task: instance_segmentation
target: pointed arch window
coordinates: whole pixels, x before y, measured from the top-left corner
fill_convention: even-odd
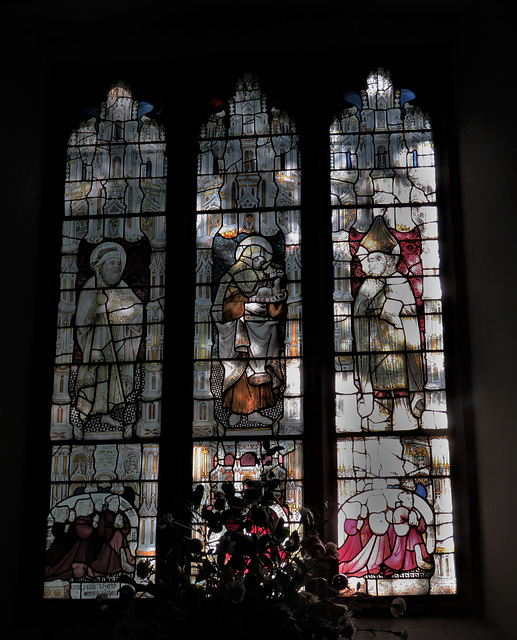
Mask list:
[[[334,349],[335,408],[333,430],[335,449],[321,453],[337,459],[338,530],[341,570],[359,584],[359,589],[373,595],[455,593],[456,589],[439,250],[439,223],[432,129],[429,118],[412,103],[415,95],[395,89],[389,74],[380,69],[368,77],[364,92],[349,95],[350,107],[336,117],[329,132],[332,230]],[[92,598],[102,592],[117,596],[119,574],[134,575],[138,557],[154,562],[161,421],[165,278],[166,162],[164,129],[148,115],[153,106],[136,100],[122,83],[111,90],[99,113],[72,132],[68,152],[51,432],[52,460],[46,598]],[[192,454],[193,484],[204,488],[204,504],[209,504],[226,480],[241,484],[270,472],[280,479],[278,494],[283,516],[293,529],[299,526],[304,490],[304,449],[309,441],[304,422],[304,386],[301,232],[301,169],[296,126],[290,115],[270,104],[256,77],[247,74],[237,81],[235,94],[204,122],[198,141]],[[102,271],[110,258],[119,263],[119,279],[111,285]],[[315,235],[323,233],[313,218]]]
[[[350,98],[350,106],[331,123],[330,141],[334,162],[331,172],[332,232],[334,261],[335,391],[336,404],[335,423],[337,442],[338,525],[341,571],[356,582],[358,589],[373,595],[412,595],[456,593],[448,418],[445,379],[439,247],[439,223],[433,138],[430,120],[420,109],[404,99],[407,94],[396,89],[389,73],[379,69],[368,77],[366,90]]]
[[[303,434],[301,258],[300,197],[301,184],[299,155],[294,121],[274,106],[268,109],[267,99],[254,75],[247,75],[238,80],[235,94],[219,112],[213,114],[202,128],[199,145],[197,208],[197,242],[194,369],[193,482],[203,486],[205,505],[209,503],[224,481],[231,480],[239,487],[247,479],[258,479],[266,472],[273,471],[281,481],[279,496],[285,520],[297,527],[302,499],[302,448]]]
[[[140,558],[154,562],[156,551],[156,532],[162,367],[165,259],[165,223],[166,169],[164,128],[141,111],[129,88],[122,83],[112,87],[98,114],[80,125],[69,137],[62,234],[61,285],[58,315],[50,439],[52,447],[51,492],[48,525],[44,596],[51,599],[92,599],[101,593],[117,598],[123,574],[138,579],[135,566]]]

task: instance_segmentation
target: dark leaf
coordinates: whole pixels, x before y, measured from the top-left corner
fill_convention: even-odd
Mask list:
[[[210,521],[213,521],[217,518],[215,518],[213,513],[212,508],[205,505],[202,509],[202,510],[201,514],[203,519],[210,523]]]
[[[136,589],[137,585],[137,584],[135,580],[129,576],[125,575],[126,574],[121,574],[118,579],[119,582],[122,582],[126,584],[134,586]]]
[[[152,572],[152,567],[149,558],[145,560],[141,560],[137,563],[136,568],[136,572],[137,576],[141,579],[145,579],[149,577]]]
[[[252,505],[258,502],[262,495],[262,491],[260,487],[256,486],[248,486],[243,493],[243,498],[246,504],[250,504]]]
[[[266,449],[265,453],[269,456],[273,456],[276,453],[280,451],[284,451],[285,449],[284,447],[280,446],[273,446],[273,447]]]
[[[234,509],[241,511],[246,508],[246,501],[241,498],[236,496],[234,497],[228,498],[228,503],[231,508]]]
[[[269,489],[273,490],[277,489],[280,485],[280,480],[273,475],[267,482],[266,487]]]
[[[200,505],[204,495],[204,486],[200,484],[193,490],[191,498],[192,506],[197,509]]]
[[[278,533],[282,533],[285,524],[285,520],[281,517],[279,517],[275,524],[274,531],[275,535],[278,535]]]
[[[263,502],[265,504],[276,504],[277,502],[277,498],[273,492],[268,490],[264,491]]]
[[[268,554],[262,553],[260,554],[259,555],[259,559],[263,566],[267,568],[271,568],[273,567],[273,563],[271,559]]]
[[[250,510],[250,519],[252,523],[260,527],[265,527],[268,522],[268,514],[265,508],[254,505]]]
[[[189,553],[196,555],[200,554],[203,550],[203,543],[201,539],[197,538],[188,538],[186,541],[186,546]]]
[[[302,518],[302,521],[305,525],[307,527],[313,528],[315,524],[315,520],[313,514],[308,508],[304,507],[300,510],[300,514]]]
[[[215,571],[215,567],[213,566],[211,562],[205,559],[202,564],[202,570],[206,572],[207,574],[211,574]]]
[[[234,535],[235,548],[237,551],[245,555],[250,556],[256,553],[258,546],[258,541],[257,536],[253,536],[247,535],[241,533],[235,536]]]
[[[244,555],[240,553],[233,553],[228,561],[226,566],[231,567],[237,572],[239,573],[243,572],[246,567],[246,560]]]
[[[226,505],[226,499],[223,493],[221,496],[217,497],[216,498],[213,505],[214,509],[218,510],[220,511],[225,509]]]
[[[271,544],[271,536],[267,533],[258,537],[258,547],[262,552],[267,550],[270,548]]]
[[[209,537],[213,534],[221,533],[223,530],[223,526],[221,523],[215,522],[214,524],[210,526],[209,533]]]
[[[293,558],[294,563],[299,567],[299,569],[303,571],[303,573],[307,573],[308,569],[309,570],[305,562],[299,558],[295,558],[297,557]]]
[[[233,483],[228,481],[224,482],[223,482],[221,487],[228,501],[235,496],[235,487]]]

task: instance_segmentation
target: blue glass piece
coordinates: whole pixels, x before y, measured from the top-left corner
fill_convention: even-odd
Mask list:
[[[400,98],[401,106],[412,100],[416,97],[415,93],[408,89],[401,89],[400,94]]]
[[[357,107],[360,111],[362,105],[361,98],[360,94],[356,92],[352,91],[346,91],[344,94],[345,99],[350,103]]]

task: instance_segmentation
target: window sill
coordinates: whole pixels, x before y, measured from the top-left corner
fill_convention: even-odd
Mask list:
[[[426,618],[422,617],[414,618],[402,616],[396,619],[375,619],[357,618],[356,623],[357,633],[354,640],[366,640],[371,637],[377,640],[393,640],[394,636],[392,632],[401,632],[406,628],[408,633],[408,640],[505,640],[492,624],[482,618],[458,617],[451,618],[443,617]],[[370,629],[375,629],[375,634],[368,631]]]

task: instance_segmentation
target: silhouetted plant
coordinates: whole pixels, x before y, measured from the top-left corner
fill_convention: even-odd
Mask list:
[[[279,480],[269,475],[260,481],[248,481],[240,492],[232,482],[225,482],[209,503],[203,503],[203,487],[199,485],[185,504],[187,518],[178,518],[169,512],[159,519],[161,533],[169,533],[170,547],[157,570],[147,558],[137,563],[137,581],[126,576],[120,596],[121,619],[117,626],[117,635],[125,640],[157,640],[205,637],[215,630],[221,633],[243,633],[247,640],[290,638],[294,640],[337,640],[356,637],[355,613],[374,599],[352,588],[347,577],[338,572],[338,548],[334,542],[323,543],[319,536],[311,510],[302,509],[300,528],[292,528],[282,516],[277,495]],[[392,615],[399,616],[405,609],[404,599],[396,598],[389,605]],[[407,638],[407,632],[389,631],[393,635]],[[110,606],[106,600],[101,599],[103,607]]]

